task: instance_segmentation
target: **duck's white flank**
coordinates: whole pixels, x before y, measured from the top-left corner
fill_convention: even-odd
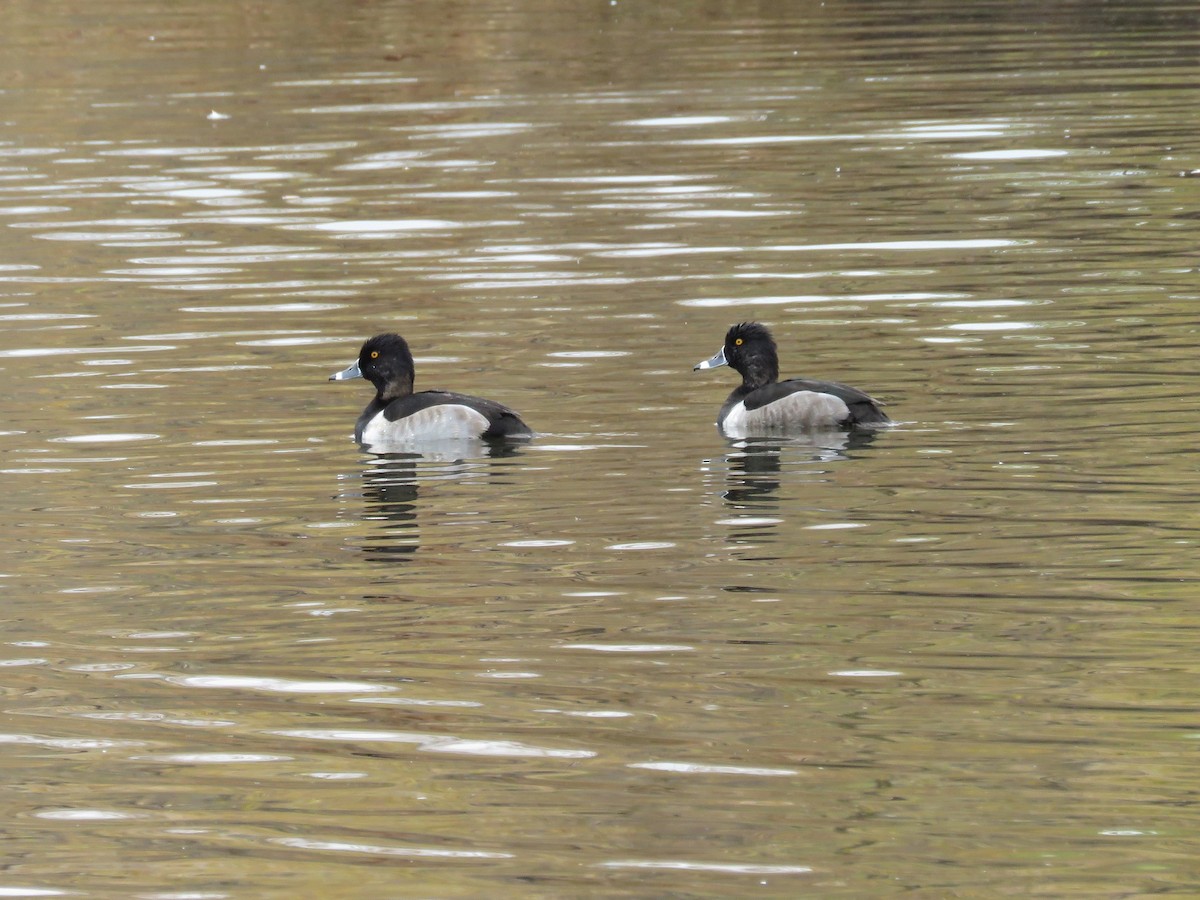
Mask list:
[[[480,438],[490,425],[489,420],[482,414],[468,406],[457,404],[440,404],[420,410],[396,421],[388,421],[381,412],[368,423],[363,432],[362,441],[367,444],[474,439]]]
[[[792,429],[816,430],[834,427],[847,418],[850,412],[846,403],[834,395],[807,391],[798,391],[760,408],[748,411],[742,401],[731,409],[721,425],[723,431],[732,438],[746,437],[764,432],[777,432]]]

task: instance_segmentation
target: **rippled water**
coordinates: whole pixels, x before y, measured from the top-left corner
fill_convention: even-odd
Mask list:
[[[1197,13],[1171,5],[632,4],[14,4],[0,44],[0,316],[3,646],[0,733],[5,766],[5,896],[771,896],[1192,895],[1198,891],[1193,610],[1196,600],[1195,300]],[[515,407],[540,435],[498,454],[372,457],[349,440],[368,385],[326,383],[372,332],[401,330],[417,352],[418,384],[483,393]],[[691,371],[734,321],[755,318],[775,328],[785,374],[837,378],[881,396],[899,426],[876,435],[726,443],[712,426],[732,373]]]

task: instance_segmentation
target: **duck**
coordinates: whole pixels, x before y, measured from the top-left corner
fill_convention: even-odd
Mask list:
[[[725,435],[738,438],[794,432],[807,432],[849,428],[878,428],[892,423],[878,401],[859,389],[838,382],[800,378],[778,381],[779,368],[777,346],[768,327],[756,322],[743,322],[730,327],[719,351],[710,358],[695,365],[693,371],[729,366],[742,376],[742,384],[731,393],[718,413],[717,426]]]
[[[414,361],[407,341],[399,334],[383,332],[365,341],[355,362],[329,377],[330,382],[365,378],[376,388],[376,394],[356,421],[355,440],[365,446],[482,439],[486,441],[522,440],[533,437],[533,432],[513,409],[492,400],[445,390],[427,390],[413,393]]]

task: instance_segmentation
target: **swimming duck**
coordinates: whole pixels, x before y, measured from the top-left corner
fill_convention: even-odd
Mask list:
[[[497,440],[530,438],[534,433],[512,409],[494,401],[469,395],[440,390],[413,392],[414,362],[407,341],[397,333],[375,335],[363,344],[356,362],[330,377],[331,382],[364,377],[374,385],[376,394],[355,423],[355,440],[366,445],[374,445],[472,439]]]
[[[874,399],[862,391],[841,383],[801,378],[778,381],[778,356],[775,342],[767,328],[759,323],[747,322],[735,325],[727,332],[722,348],[712,357],[697,364],[694,371],[729,365],[742,376],[742,384],[731,393],[718,414],[717,425],[727,436],[738,437],[794,431],[812,431],[859,426],[874,427],[889,424],[890,420]]]

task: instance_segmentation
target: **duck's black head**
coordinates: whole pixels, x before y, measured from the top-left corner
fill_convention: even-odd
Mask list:
[[[732,326],[727,333],[721,350],[710,359],[697,365],[695,369],[710,368],[728,365],[741,375],[745,386],[752,388],[775,382],[778,378],[778,359],[776,345],[768,329],[759,323],[745,322]]]
[[[399,335],[392,333],[384,333],[371,338],[363,344],[356,362],[343,371],[331,376],[331,380],[346,380],[359,377],[367,379],[375,386],[379,400],[388,401],[409,395],[413,390],[414,368],[413,358],[406,341]]]
[[[414,371],[414,361],[408,345],[404,338],[395,333],[384,333],[371,338],[365,342],[360,352],[358,364],[363,376],[374,385],[381,399],[390,400],[413,393]]]

